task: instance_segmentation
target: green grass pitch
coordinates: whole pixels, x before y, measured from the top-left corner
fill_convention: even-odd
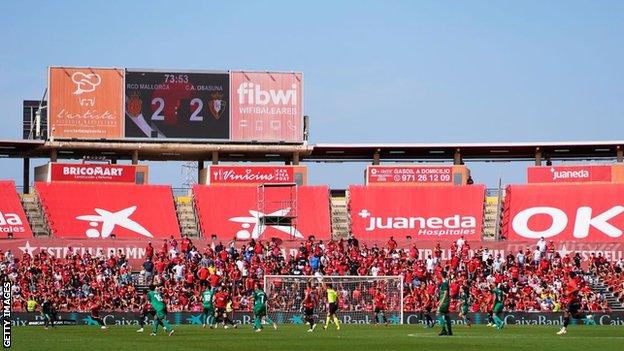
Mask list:
[[[175,350],[228,350],[297,351],[301,350],[362,351],[385,350],[497,350],[501,351],[518,350],[559,350],[563,351],[576,350],[624,350],[624,328],[620,326],[569,326],[567,335],[557,336],[558,326],[506,326],[502,332],[486,326],[456,327],[452,337],[437,337],[439,328],[428,329],[415,325],[389,326],[343,325],[339,332],[332,326],[325,332],[321,327],[308,334],[305,326],[285,325],[276,331],[269,327],[259,333],[254,333],[249,325],[227,330],[221,328],[214,330],[189,325],[176,327],[174,336],[168,337],[160,328],[157,336],[150,336],[148,329],[143,333],[136,333],[136,326],[113,326],[106,330],[87,326],[63,326],[45,330],[41,327],[13,327],[12,332],[12,349],[19,350]]]

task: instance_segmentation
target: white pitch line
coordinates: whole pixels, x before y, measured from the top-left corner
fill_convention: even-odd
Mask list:
[[[624,336],[573,336],[565,335],[561,336],[553,334],[552,336],[548,335],[538,336],[521,335],[499,334],[495,335],[497,339],[516,339],[520,338],[545,339],[552,337],[554,338],[567,339],[585,339],[589,338],[606,339],[624,339]],[[490,339],[492,335],[485,336],[471,335],[455,334],[449,338],[463,338],[486,339]],[[439,336],[436,334],[421,334],[411,333],[406,336],[413,337],[424,337],[439,338],[443,338],[443,336]]]

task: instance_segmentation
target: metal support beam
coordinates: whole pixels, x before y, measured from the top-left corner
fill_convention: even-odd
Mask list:
[[[535,151],[535,166],[541,166],[542,157],[542,153],[539,147],[537,147]]]
[[[117,164],[117,159],[115,158],[111,158],[111,164]]]
[[[138,164],[139,156],[138,150],[134,150],[132,153],[132,165],[136,165]]]
[[[219,155],[218,151],[212,151],[212,165],[218,165],[219,161]]]
[[[201,172],[204,168],[204,162],[205,161],[202,160],[198,161],[197,174],[197,183],[200,184],[201,176]]]
[[[456,165],[461,165],[462,161],[460,149],[458,148],[456,148],[454,153],[453,160],[453,164]]]
[[[28,194],[30,193],[29,189],[30,183],[30,159],[28,158],[24,158],[23,161],[23,192],[24,194]]]
[[[299,165],[299,154],[298,152],[294,152],[293,155],[292,164],[295,165]]]
[[[621,146],[617,146],[616,148],[617,162],[620,163],[624,162],[624,150]]]
[[[379,165],[380,163],[380,149],[376,149],[373,156],[373,165]]]

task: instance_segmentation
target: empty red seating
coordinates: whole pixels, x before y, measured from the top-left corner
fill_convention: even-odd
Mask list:
[[[171,236],[180,237],[180,231],[177,219],[171,187],[159,185],[103,184],[57,183],[36,183],[35,187],[38,193],[53,236],[67,238],[115,238],[134,239],[167,238]]]
[[[15,188],[15,185],[13,181],[0,181],[0,238],[7,238],[11,232],[14,238],[21,238],[32,237],[33,235]]]
[[[196,185],[193,190],[196,209],[204,237],[210,238],[214,235],[223,240],[240,239],[238,240],[279,238],[284,240],[293,239],[303,239],[313,236],[319,239],[326,240],[330,239],[331,235],[329,200],[329,190],[327,186],[308,186],[268,188],[260,191],[257,187],[243,186],[208,186]],[[260,219],[264,216],[283,217],[294,216],[294,228],[284,225],[274,225],[270,226],[260,225]],[[296,202],[295,207],[291,201]]]

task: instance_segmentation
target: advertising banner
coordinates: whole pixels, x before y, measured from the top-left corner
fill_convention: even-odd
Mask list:
[[[624,228],[624,184],[563,184],[561,185],[512,185],[507,188],[503,224],[503,228],[508,240],[523,240],[544,238],[555,241],[568,241],[572,240],[592,242],[611,241],[624,241],[622,229]]]
[[[467,240],[479,240],[481,236],[483,217],[483,206],[485,195],[485,187],[481,185],[470,186],[439,186],[417,187],[381,187],[349,186],[349,199],[352,232],[359,239],[367,240],[382,239],[386,240],[391,236],[404,238],[409,237],[415,240],[456,240],[462,236]]]
[[[256,187],[242,186],[217,187],[196,185],[193,189],[196,208],[204,237],[211,238],[213,234],[222,240],[230,240],[234,238],[241,240],[257,239],[268,240],[273,237],[283,240],[304,240],[311,236],[325,241],[331,238],[331,228],[329,214],[329,190],[327,186],[307,186],[268,188],[261,190]],[[261,225],[261,218],[266,217],[288,217],[293,217],[294,227],[277,225]]]
[[[371,165],[367,167],[367,184],[375,184],[379,183],[394,184],[403,184],[407,185],[412,184],[453,184],[453,166],[381,166]]]
[[[27,239],[0,239],[0,249],[4,251],[10,250],[18,257],[24,254],[34,255],[43,252],[57,258],[65,258],[70,253],[83,255],[88,252],[92,255],[96,255],[100,252],[104,255],[121,252],[125,254],[133,270],[139,270],[145,259],[146,248],[149,238],[140,239],[115,239],[111,238],[97,239],[36,238],[31,237]],[[588,263],[592,256],[601,256],[612,263],[624,258],[624,243],[608,242],[597,243],[569,242],[555,242],[556,253],[563,257],[567,255],[571,257],[578,252],[584,267]],[[511,241],[507,242],[475,241],[467,242],[471,248],[468,252],[468,256],[472,257],[476,254],[483,255],[476,251],[486,247],[493,256],[500,255],[504,257],[508,254],[515,254],[519,251],[534,251],[536,241]],[[418,250],[417,258],[425,260],[429,255],[433,256],[438,241],[404,241],[399,236],[397,240],[400,248],[411,250],[415,244]],[[201,253],[206,247],[214,247],[219,241],[226,243],[230,238],[218,235],[216,239],[206,238],[192,238],[193,243]],[[300,244],[303,240],[295,239],[293,240],[284,240],[280,246],[284,255],[296,256]],[[441,256],[443,260],[451,259],[450,242],[441,244],[442,251]],[[386,240],[359,241],[369,246],[376,244],[380,247],[384,246]],[[152,241],[154,246],[157,250],[162,243]],[[264,235],[260,240],[270,240],[271,236]],[[237,244],[238,248],[247,242],[243,241]]]
[[[209,167],[208,172],[207,184],[217,185],[218,184],[248,184],[277,183],[295,183],[294,170],[293,166],[228,166],[214,165]]]
[[[55,237],[92,239],[101,238],[146,239],[159,238],[180,237],[180,231],[174,205],[171,186],[120,184],[71,183],[46,183],[36,182],[35,188],[39,196],[50,226],[52,233]]]
[[[546,312],[519,312],[512,311],[504,313],[503,318],[507,325],[530,325],[559,326],[563,324],[563,312],[558,313]],[[99,313],[107,326],[125,326],[130,325],[139,326],[140,313],[103,311]],[[169,323],[176,325],[195,325],[199,328],[202,323],[201,311],[193,312],[170,312],[166,315]],[[337,316],[342,324],[372,324],[376,322],[373,313],[352,312],[338,310]],[[592,315],[597,326],[624,326],[624,312],[620,311],[597,312]],[[42,325],[43,317],[38,313],[13,312],[11,318],[11,324],[15,327],[37,326]],[[269,310],[267,315],[278,324],[305,324],[302,313]],[[57,318],[66,321],[75,321],[77,325],[87,325],[98,327],[98,323],[91,317],[90,313],[82,312],[60,312]],[[403,311],[403,324],[425,324],[425,316],[423,312],[417,311]],[[234,323],[245,325],[253,324],[255,315],[250,311],[236,311],[231,315]],[[488,324],[488,313],[468,313],[472,324]],[[386,316],[390,324],[400,324],[402,315],[396,311],[387,311]],[[455,313],[450,313],[451,323],[455,325],[462,325],[465,321]],[[572,319],[571,324],[579,324],[576,320]]]
[[[0,237],[4,238],[8,237],[9,232],[13,234],[13,238],[19,238],[32,237],[33,235],[26,216],[23,209],[13,181],[0,180]]]
[[[211,139],[229,139],[230,131],[229,111],[230,107],[229,75],[225,72],[210,73],[192,72],[171,72],[137,71],[127,70],[125,92],[126,97],[125,124],[125,138],[146,138]]]
[[[231,139],[235,141],[270,141],[303,142],[303,73],[254,72],[230,71],[231,85],[232,106],[231,119]]]
[[[527,170],[527,177],[528,183],[549,183],[592,182],[612,182],[612,167],[609,165],[577,165],[575,166],[539,166],[529,167]]]
[[[72,164],[50,163],[50,181],[95,182],[118,183],[134,183],[136,175],[136,166],[130,165],[102,164]]]
[[[51,137],[67,139],[71,138],[84,139],[118,139],[123,137],[123,113],[124,95],[123,91],[124,71],[119,69],[50,67],[49,72],[49,108],[48,112],[49,136]]]

